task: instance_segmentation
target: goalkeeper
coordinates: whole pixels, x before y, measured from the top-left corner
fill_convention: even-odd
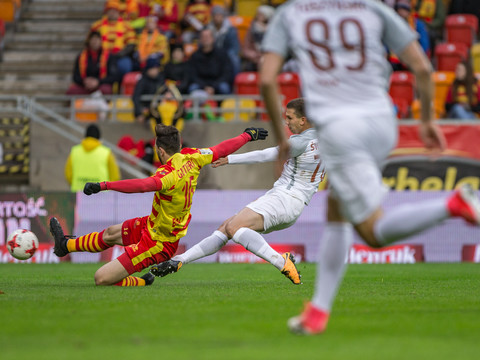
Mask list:
[[[184,253],[152,267],[150,271],[157,276],[163,276],[178,271],[182,265],[214,253],[221,249],[230,239],[243,246],[248,250],[275,266],[278,270],[295,284],[301,284],[301,278],[295,266],[293,256],[288,252],[281,255],[271,248],[260,233],[266,233],[287,228],[293,225],[313,196],[324,177],[324,167],[320,158],[315,131],[306,117],[303,98],[291,100],[287,105],[285,117],[288,128],[293,134],[289,140],[291,149],[290,158],[285,164],[281,175],[271,190],[261,197],[249,204],[238,213],[224,222],[217,230]],[[228,163],[237,164],[259,163],[276,160],[278,156],[278,147],[236,155],[230,155],[226,158],[222,158],[213,163],[214,167],[224,165]]]
[[[125,246],[125,252],[116,259],[102,266],[95,274],[95,285],[141,286],[150,285],[155,278],[150,272],[141,277],[131,276],[134,272],[138,272],[152,265],[170,259],[177,250],[179,239],[186,235],[191,218],[190,211],[199,173],[202,167],[234,152],[250,141],[266,139],[268,131],[261,128],[248,128],[240,135],[210,148],[185,148],[180,151],[180,136],[176,127],[158,124],[155,129],[156,135],[155,149],[162,164],[153,176],[147,178],[85,184],[84,193],[90,195],[101,191],[110,190],[127,193],[155,192],[153,199],[152,210],[149,216],[134,218],[119,224],[110,226],[99,232],[94,232],[75,238],[65,235],[57,219],[50,218],[50,231],[55,240],[54,253],[60,258],[71,252],[83,251],[90,252],[100,252],[115,245]]]

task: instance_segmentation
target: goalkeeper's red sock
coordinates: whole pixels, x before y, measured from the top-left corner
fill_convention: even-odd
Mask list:
[[[67,248],[69,252],[91,252],[93,253],[100,252],[110,247],[110,246],[105,243],[103,239],[104,230],[100,232],[95,232],[84,235],[74,239],[69,239],[67,243]]]
[[[113,285],[118,286],[146,286],[146,281],[143,279],[139,277],[131,276],[129,276]]]

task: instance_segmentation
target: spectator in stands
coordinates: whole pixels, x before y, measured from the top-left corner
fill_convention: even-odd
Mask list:
[[[139,5],[137,0],[118,0],[120,5],[120,15],[124,20],[129,22],[130,26],[136,31],[141,31],[145,25],[145,19],[139,16]]]
[[[447,95],[445,108],[449,118],[469,120],[476,118],[476,114],[480,114],[480,89],[478,79],[475,78],[471,64],[469,60],[465,60],[458,63],[455,70],[455,79]]]
[[[149,58],[146,63],[142,77],[136,84],[132,98],[134,105],[134,114],[137,122],[144,123],[150,116],[150,106],[151,100],[141,100],[141,97],[145,95],[154,95],[160,87],[162,87],[165,83],[164,76],[160,69],[160,64],[158,59],[154,58]]]
[[[189,93],[193,95],[204,95],[200,93],[204,92],[208,95],[221,94],[231,94],[231,80],[233,77],[232,66],[225,51],[215,47],[215,40],[211,29],[205,28],[200,33],[199,44],[199,48],[191,57],[189,61],[190,77]]]
[[[73,83],[66,92],[67,95],[83,95],[90,94],[95,91],[99,90],[105,95],[112,94],[112,84],[117,80],[116,63],[114,59],[108,56],[108,52],[104,51],[101,46],[101,37],[100,33],[95,31],[88,34],[84,49],[77,57],[74,68],[73,79]]]
[[[228,55],[232,65],[233,75],[236,75],[240,70],[240,46],[237,29],[233,26],[227,17],[227,12],[224,7],[217,5],[212,7],[211,13],[212,21],[208,26],[213,32],[215,39],[215,45],[216,47],[224,50]]]
[[[154,16],[148,16],[146,19],[146,26],[138,37],[137,50],[134,56],[135,59],[138,64],[138,68],[142,70],[145,66],[147,60],[152,57],[159,59],[162,65],[165,65],[170,59],[170,47],[166,36],[159,31],[157,27],[157,18]]]
[[[408,23],[412,29],[415,29],[418,35],[418,40],[422,48],[426,54],[430,54],[430,41],[428,31],[425,23],[421,20],[414,17],[410,0],[397,0],[394,8],[399,15]],[[397,56],[391,52],[389,52],[389,61],[394,71],[404,71],[408,68],[403,64],[402,64]]]
[[[446,9],[443,0],[415,0],[416,4],[414,8],[415,12],[417,18],[424,21],[426,23],[428,32],[429,34],[431,47],[434,48],[437,41],[443,39],[443,28],[446,17]]]
[[[73,146],[69,156],[65,165],[65,175],[66,179],[70,185],[72,193],[83,189],[86,182],[96,182],[108,180],[109,181],[115,181],[120,180],[120,172],[114,156],[111,150],[100,142],[101,135],[100,130],[97,125],[93,124],[87,127],[85,137],[80,144]]]
[[[260,48],[263,37],[269,22],[276,10],[272,7],[267,5],[262,5],[257,8],[257,11],[255,17],[252,21],[249,29],[246,34],[242,50],[242,56],[244,60],[243,67],[244,71],[257,71],[260,58],[262,54]]]
[[[120,81],[127,72],[131,72],[133,69],[133,60],[132,56],[135,50],[136,42],[136,36],[134,31],[127,21],[120,17],[120,11],[121,7],[119,2],[115,0],[110,0],[106,3],[105,10],[106,14],[92,25],[91,31],[98,31],[102,37],[102,47],[105,52],[108,52],[109,56],[114,55],[116,58],[119,77],[118,81]]]
[[[210,11],[211,9],[210,0],[190,0],[186,8],[185,7],[184,15],[181,21],[182,29],[182,43],[192,43],[199,38],[199,33],[210,21]]]
[[[185,56],[182,45],[177,45],[173,47],[172,52],[171,61],[165,65],[164,72],[165,80],[173,82],[182,94],[188,94],[188,70],[187,63],[185,60]]]
[[[154,0],[153,3],[152,14],[154,14],[158,19],[157,25],[161,32],[170,40],[175,38],[175,33],[178,20],[178,15],[179,13],[178,8],[178,4],[176,0]]]

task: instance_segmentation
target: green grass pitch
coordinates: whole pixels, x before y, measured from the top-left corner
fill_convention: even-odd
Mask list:
[[[478,359],[480,355],[480,266],[475,264],[357,265],[350,265],[336,302],[327,332],[321,336],[303,337],[290,334],[286,327],[286,320],[299,312],[312,293],[315,268],[313,264],[298,264],[305,284],[295,287],[269,264],[190,264],[177,273],[155,281],[152,286],[138,288],[94,287],[93,275],[99,264],[0,264],[0,360],[33,359],[243,359],[290,359],[429,359]]]

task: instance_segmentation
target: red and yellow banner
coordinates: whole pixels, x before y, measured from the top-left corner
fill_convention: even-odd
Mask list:
[[[447,149],[439,154],[435,154],[425,149],[420,139],[417,126],[410,126],[404,125],[399,127],[399,140],[396,148],[392,151],[391,156],[387,159],[383,173],[384,183],[393,190],[400,191],[408,190],[413,191],[420,190],[425,191],[452,190],[461,183],[469,183],[477,191],[480,187],[480,130],[480,125],[442,125],[441,129],[447,139]]]

